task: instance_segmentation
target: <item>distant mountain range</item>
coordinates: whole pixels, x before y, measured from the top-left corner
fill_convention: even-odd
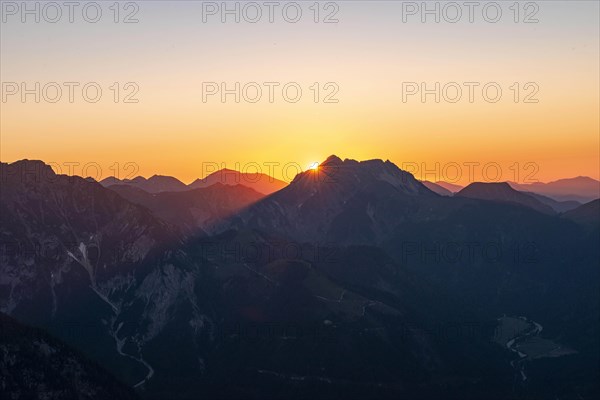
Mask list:
[[[598,211],[600,208],[600,200],[597,199],[592,201],[565,213],[564,217],[582,225],[586,225],[592,228],[600,224],[600,214]]]
[[[202,179],[197,179],[188,186],[192,189],[207,187],[219,183],[225,185],[233,185],[231,186],[242,185],[251,188],[260,193],[267,195],[277,191],[287,186],[286,182],[277,179],[263,173],[244,173],[228,169],[223,169],[213,173]]]
[[[463,186],[458,185],[442,181],[433,182],[425,181],[421,181],[425,184],[432,190],[439,194],[444,195],[451,195],[461,190]]]
[[[581,177],[562,179],[547,183],[540,182],[528,184],[521,184],[513,182],[508,182],[512,187],[521,191],[531,192],[550,197],[558,201],[577,201],[583,203],[600,198],[600,182],[592,178],[579,176]]]
[[[540,212],[548,214],[554,214],[553,208],[545,204],[536,198],[525,193],[515,190],[507,182],[502,183],[473,183],[456,193],[455,196],[494,201],[517,204],[522,205]]]
[[[126,185],[141,189],[149,193],[172,192],[177,192],[208,187],[218,183],[224,185],[234,186],[241,185],[252,189],[262,194],[267,195],[286,187],[287,183],[262,173],[244,173],[228,169],[223,169],[212,173],[206,177],[201,179],[197,179],[188,185],[173,177],[167,176],[155,175],[147,179],[143,177],[138,177],[131,179],[125,179],[121,180],[114,177],[109,177],[99,181],[103,186],[107,187],[115,185]]]
[[[561,213],[574,209],[583,204],[591,201],[600,198],[600,181],[587,177],[577,177],[575,178],[568,178],[546,183],[521,184],[513,182],[505,182],[511,187],[516,190],[536,199],[540,202],[550,207],[555,211]],[[441,181],[436,182],[422,181],[423,184],[433,191],[443,196],[453,196],[465,188],[461,186]],[[502,191],[496,191],[498,201],[506,200],[509,192],[511,196],[517,195],[513,192],[510,193],[504,185]],[[489,193],[485,195],[488,200],[492,200],[493,195],[490,189],[486,189]],[[498,184],[504,184],[501,182],[496,183],[490,183],[490,188]],[[531,205],[535,204],[528,200],[526,200]],[[478,190],[482,190],[483,186],[480,186]],[[522,200],[527,199],[521,196]],[[479,186],[481,183],[475,182]]]
[[[446,188],[440,184],[427,181],[421,181],[427,188],[436,193],[443,196],[452,196],[455,192],[452,191]]]
[[[170,192],[184,191],[189,189],[189,187],[174,177],[158,175],[154,175],[147,179],[143,177],[139,176],[132,179],[125,179],[121,180],[114,177],[109,177],[100,181],[100,184],[106,187],[114,185],[128,185],[145,191],[149,193]]]
[[[60,345],[39,346],[33,336],[23,332],[20,345],[39,366],[50,365],[57,374],[53,381],[65,387],[65,375],[76,370],[88,389],[95,380],[110,379],[98,371],[91,380],[85,366],[73,369],[60,360],[79,360],[67,349],[75,349],[111,373],[146,399],[226,398],[230,399],[331,398],[331,394],[350,399],[379,398],[595,398],[600,392],[596,375],[600,330],[600,247],[600,200],[595,200],[566,211],[562,202],[515,189],[506,183],[473,183],[451,196],[439,194],[387,160],[358,161],[330,156],[315,170],[303,171],[291,183],[268,195],[242,184],[214,184],[194,189],[164,177],[101,184],[78,177],[56,175],[44,162],[24,160],[0,166],[0,311],[24,323],[41,327],[66,345],[65,356],[45,364],[43,353]],[[47,374],[26,382],[10,371],[10,390],[26,390],[49,378]],[[116,394],[120,386],[112,381],[97,397],[129,398]],[[518,330],[518,321],[535,321],[540,327],[526,335]],[[514,315],[515,328],[507,331],[499,320]],[[40,371],[34,364],[18,366],[19,371]],[[1,366],[12,364],[8,351]]]
[[[182,191],[150,193],[130,185],[112,185],[107,187],[124,198],[135,204],[141,205],[152,211],[157,217],[178,227],[183,231],[190,233],[209,230],[213,224],[222,219],[232,215],[265,196],[253,189],[240,185],[234,186],[218,183],[199,189],[193,189]]]
[[[108,187],[115,185],[126,185],[143,190],[149,193],[174,192],[179,192],[208,187],[218,183],[232,186],[241,185],[253,189],[259,193],[269,195],[286,187],[287,183],[262,173],[242,173],[238,171],[227,169],[223,169],[212,173],[203,179],[197,179],[188,185],[173,177],[159,175],[155,175],[147,179],[143,177],[120,180],[114,177],[109,177],[99,181],[103,186]],[[600,197],[600,182],[588,177],[576,177],[563,179],[547,183],[520,184],[513,182],[507,182],[512,188],[520,192],[526,192],[531,196],[558,212],[563,212],[573,209],[582,204]],[[443,196],[452,196],[465,188],[462,186],[442,181],[433,182],[420,181],[430,190]]]

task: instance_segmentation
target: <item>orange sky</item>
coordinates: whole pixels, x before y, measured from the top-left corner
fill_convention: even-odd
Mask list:
[[[32,88],[35,82],[98,82],[104,93],[98,103],[87,103],[76,90],[73,104],[64,97],[56,103],[34,101],[31,94],[23,103],[17,93],[1,103],[0,159],[6,162],[28,157],[56,163],[99,164],[102,168],[101,179],[118,171],[121,178],[132,172],[146,176],[156,173],[175,176],[186,182],[202,176],[215,164],[273,173],[278,179],[291,180],[298,164],[302,169],[333,154],[354,159],[386,158],[428,180],[450,180],[465,184],[472,180],[492,180],[499,166],[501,180],[550,180],[581,175],[600,178],[598,2],[540,2],[539,24],[514,24],[509,18],[498,24],[480,23],[439,24],[399,23],[399,6],[390,2],[341,2],[338,24],[298,23],[250,24],[202,23],[193,12],[200,2],[181,2],[167,9],[160,1],[142,5],[139,24],[26,24],[9,21],[1,26],[1,82],[25,82]],[[277,90],[272,104],[264,96],[257,104],[229,99],[223,104],[216,95],[203,102],[202,87],[205,82],[225,82],[232,88],[235,82],[296,82],[304,92],[298,103],[287,102]],[[447,83],[461,82],[496,82],[504,92],[498,103],[486,102],[479,89],[472,104],[464,95],[460,101],[436,103],[430,95],[423,104],[417,94],[402,102],[403,82]],[[120,97],[128,93],[123,87],[126,82],[136,82],[138,103],[113,102],[112,82],[120,82]],[[338,103],[323,103],[326,82],[336,83]],[[527,81],[537,84],[536,103],[523,103]],[[320,102],[314,103],[313,82],[319,82]],[[515,81],[521,89],[518,103],[513,100]],[[137,170],[123,168],[129,162],[136,164]],[[456,179],[456,165],[460,165],[460,176]],[[474,177],[465,163],[473,165]]]

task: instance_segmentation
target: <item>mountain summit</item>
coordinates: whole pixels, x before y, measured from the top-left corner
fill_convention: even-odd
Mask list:
[[[229,169],[222,169],[212,173],[201,179],[197,179],[187,186],[191,189],[205,188],[215,184],[220,184],[232,186],[238,185],[242,185],[255,190],[260,193],[267,195],[277,191],[281,189],[287,185],[287,183],[263,173],[247,173]]]
[[[458,197],[465,197],[475,199],[486,200],[516,204],[531,208],[537,211],[548,214],[553,214],[554,210],[549,206],[543,203],[534,197],[514,189],[506,182],[489,183],[477,182],[475,181],[454,195]]]
[[[428,189],[411,174],[402,170],[388,160],[374,159],[360,162],[352,159],[343,160],[335,155],[331,155],[314,170],[308,170],[297,175],[291,183],[296,185],[300,183],[313,185],[313,189],[319,188],[323,189],[328,187],[343,192],[357,190],[377,182],[386,182],[398,191],[408,194],[432,194],[432,192]]]
[[[114,177],[109,177],[102,180],[99,183],[106,187],[118,184],[126,184],[143,190],[149,193],[172,192],[183,191],[188,190],[188,187],[182,182],[176,178],[170,176],[158,175],[154,175],[147,179],[141,176],[138,176],[132,179],[126,179],[120,180]]]
[[[378,240],[380,236],[394,227],[399,221],[419,216],[419,211],[424,204],[423,200],[439,198],[439,196],[428,189],[408,172],[402,170],[389,161],[377,159],[359,162],[355,160],[345,159],[332,155],[320,164],[318,168],[299,173],[288,186],[251,206],[235,219],[234,226],[246,226],[278,233],[300,240],[334,240],[342,242],[367,243]]]

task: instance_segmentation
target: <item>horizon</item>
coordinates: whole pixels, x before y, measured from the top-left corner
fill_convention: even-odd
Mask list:
[[[278,178],[262,170],[243,171],[242,168],[238,169],[226,167],[215,170],[206,171],[203,176],[199,176],[190,180],[185,180],[173,175],[169,175],[158,172],[146,175],[136,174],[131,177],[123,178],[116,177],[115,175],[99,175],[95,176],[78,174],[75,170],[70,173],[64,173],[60,167],[60,164],[39,159],[26,158],[12,161],[6,161],[0,160],[1,163],[7,164],[11,164],[22,161],[38,161],[50,166],[56,175],[77,176],[86,179],[94,179],[97,183],[107,179],[115,178],[121,181],[130,181],[137,178],[142,178],[146,180],[155,177],[160,177],[173,178],[188,186],[192,184],[196,181],[201,181],[213,174],[221,173],[224,171],[229,171],[247,175],[260,174],[289,185],[297,175],[314,169],[318,169],[327,158],[339,156],[332,154],[321,161],[313,161],[304,169],[287,180]],[[338,157],[343,161],[355,161],[360,163],[370,161],[380,161],[385,162],[389,161],[402,170],[411,174],[419,181],[435,183],[441,182],[465,187],[473,183],[514,183],[523,185],[546,184],[552,183],[563,180],[571,180],[583,178],[593,180],[600,183],[600,180],[588,175],[566,176],[551,180],[545,181],[538,180],[525,182],[508,179],[504,180],[463,180],[455,181],[440,179],[423,179],[416,174],[403,168],[392,160],[385,160],[381,158],[374,158],[361,160],[345,157]],[[209,166],[213,167],[215,163],[211,162]],[[94,165],[94,171],[100,171]],[[425,177],[432,174],[426,172]],[[266,164],[273,168],[273,164]],[[318,164],[316,168],[313,168],[314,164]],[[252,163],[253,168],[257,163]],[[70,165],[72,170],[74,165]],[[296,163],[292,163],[297,167]]]

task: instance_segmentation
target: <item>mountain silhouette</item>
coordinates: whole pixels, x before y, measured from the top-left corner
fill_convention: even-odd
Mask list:
[[[221,169],[221,170],[214,172],[202,179],[197,179],[189,185],[190,189],[204,188],[219,183],[225,185],[242,185],[253,189],[260,193],[267,195],[277,191],[287,186],[286,182],[277,179],[263,173],[243,173],[238,171],[227,169]]]
[[[279,190],[286,186],[286,182],[277,179],[263,173],[243,173],[238,171],[227,169],[223,169],[212,173],[206,177],[201,179],[197,179],[188,185],[171,176],[155,175],[147,179],[143,177],[139,176],[132,179],[119,179],[115,177],[108,177],[100,181],[103,186],[108,187],[116,185],[128,185],[145,191],[149,193],[174,192],[180,192],[195,189],[206,188],[215,184],[219,184],[233,186],[242,185],[252,189],[262,194],[267,195]]]
[[[421,181],[427,188],[440,195],[445,196],[452,196],[454,193],[451,191],[436,183],[435,183],[428,181]]]
[[[285,235],[301,240],[335,240],[341,242],[372,242],[403,219],[417,217],[419,209],[423,210],[423,199],[440,197],[408,173],[400,169],[390,161],[372,160],[359,162],[351,159],[342,160],[333,154],[320,164],[318,169],[299,173],[288,186],[251,206],[230,221],[234,225],[239,224]]]
[[[527,184],[521,184],[513,182],[508,182],[512,187],[521,191],[532,192],[553,198],[558,201],[577,201],[581,203],[585,203],[595,199],[600,198],[600,181],[594,179],[589,177],[580,176],[578,177],[561,179],[546,183],[539,182]]]
[[[195,298],[195,275],[191,272],[193,263],[179,250],[185,237],[177,227],[158,218],[147,208],[130,202],[115,192],[97,183],[76,176],[56,175],[49,166],[40,161],[25,160],[9,164],[1,163],[2,189],[0,193],[0,240],[2,255],[0,266],[0,310],[29,324],[44,327],[70,345],[79,348],[130,386],[141,384],[156,371],[144,358],[143,347],[156,338],[178,319],[174,316],[166,317],[166,309],[183,306],[177,317],[191,319],[193,304],[201,303]],[[189,338],[194,329],[189,325],[187,330],[180,328],[180,344],[188,348],[195,345]],[[155,369],[171,368],[167,362]]]
[[[551,207],[555,211],[559,213],[563,213],[569,211],[578,207],[582,205],[580,202],[572,200],[558,201],[546,196],[537,193],[531,192],[522,192],[528,195]]]
[[[463,189],[463,186],[458,185],[456,184],[450,183],[443,181],[436,181],[435,184],[453,193],[455,193]]]
[[[183,231],[196,234],[210,229],[211,225],[222,219],[230,216],[245,207],[265,196],[252,189],[242,185],[231,186],[217,183],[205,188],[174,192],[149,193],[136,187],[128,185],[112,185],[107,187],[133,203],[141,205],[152,211],[155,216],[178,227]]]
[[[549,214],[553,214],[554,210],[549,206],[543,203],[534,197],[518,191],[514,189],[506,182],[490,183],[474,182],[455,194],[456,197],[463,197],[475,199],[495,201],[522,205],[543,213]]]
[[[132,179],[126,179],[120,180],[114,177],[109,177],[102,180],[99,183],[106,187],[113,185],[122,184],[129,185],[143,190],[149,193],[172,192],[188,190],[188,188],[184,183],[173,177],[160,175],[154,175],[147,179],[143,177],[139,176]]]
[[[527,195],[536,199],[540,202],[552,208],[555,212],[562,213],[576,208],[582,204],[577,201],[557,201],[552,198],[532,192],[522,192]],[[452,196],[464,189],[460,186],[445,183],[443,187],[444,182],[439,182],[435,183],[427,181],[422,181],[423,184],[431,190],[443,196]],[[498,193],[496,200],[504,197],[505,199],[513,195],[505,188],[506,193],[502,194]],[[528,199],[524,199],[528,205],[532,202]],[[454,192],[444,187],[445,186],[457,191]],[[539,204],[534,205],[539,208]],[[489,198],[489,200],[493,200],[493,198]],[[466,197],[473,197],[468,195]]]
[[[567,212],[562,216],[567,219],[568,219],[580,224],[593,227],[600,227],[600,199],[597,199],[580,206]]]

